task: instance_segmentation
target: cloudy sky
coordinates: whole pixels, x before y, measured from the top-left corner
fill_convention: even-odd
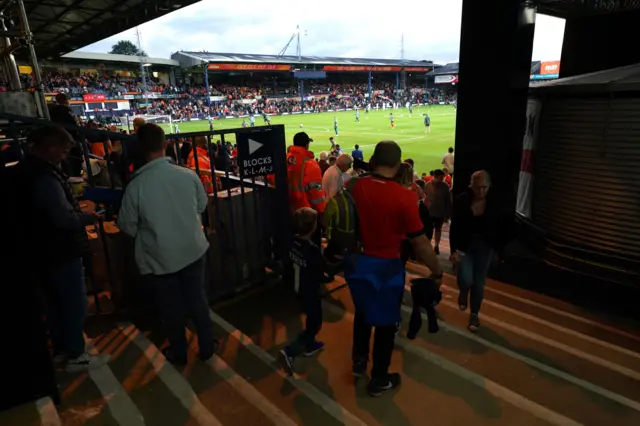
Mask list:
[[[205,50],[210,52],[276,54],[284,47],[298,24],[308,34],[301,41],[303,55],[321,55],[347,57],[400,58],[401,36],[404,32],[405,58],[417,60],[427,59],[439,63],[458,61],[462,0],[403,0],[401,9],[393,9],[398,15],[394,18],[388,15],[389,9],[374,7],[367,0],[324,0],[312,7],[302,7],[301,0],[278,0],[276,8],[272,2],[261,0],[250,0],[242,2],[205,0],[138,27],[142,36],[142,48],[152,57],[166,57],[178,50]],[[533,60],[560,60],[564,24],[564,20],[538,14],[536,25]],[[123,38],[136,42],[135,28],[81,49],[90,52],[108,52],[114,43]],[[287,53],[295,55],[295,44],[292,43]],[[416,25],[406,25],[406,18],[413,18]]]

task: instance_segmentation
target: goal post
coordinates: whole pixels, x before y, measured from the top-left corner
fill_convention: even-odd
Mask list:
[[[156,124],[160,126],[169,133],[174,133],[173,121],[170,115],[156,115],[140,114],[142,115],[125,116],[120,118],[122,128],[126,129],[130,132],[133,127],[133,123],[136,118],[140,118],[144,119],[145,123],[151,123]]]

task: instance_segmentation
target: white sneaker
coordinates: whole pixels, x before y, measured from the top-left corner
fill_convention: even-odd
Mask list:
[[[91,370],[99,368],[107,364],[110,359],[110,355],[97,355],[95,356],[88,353],[85,353],[80,356],[76,358],[68,359],[65,368],[66,372],[78,372]]]

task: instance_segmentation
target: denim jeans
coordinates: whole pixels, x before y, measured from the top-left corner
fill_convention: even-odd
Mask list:
[[[460,263],[457,273],[457,282],[460,292],[460,301],[466,303],[470,293],[470,310],[472,314],[478,314],[483,300],[484,288],[488,270],[492,257],[492,248],[480,237],[473,237],[467,249],[461,257]]]
[[[41,279],[47,299],[47,321],[53,346],[55,352],[64,354],[69,358],[77,358],[85,352],[85,344],[83,331],[88,303],[84,278],[82,258],[71,258],[46,269],[41,273]]]
[[[186,361],[187,355],[187,344],[185,326],[185,310],[189,313],[195,325],[198,336],[200,354],[205,357],[210,356],[214,351],[213,325],[209,313],[209,308],[204,288],[205,274],[205,254],[200,259],[177,272],[170,274],[152,276],[151,284],[154,289],[158,309],[165,333],[170,345],[171,352],[178,360]]]

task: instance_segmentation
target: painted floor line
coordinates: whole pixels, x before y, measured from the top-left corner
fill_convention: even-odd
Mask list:
[[[585,352],[568,345],[512,325],[498,319],[481,314],[480,317],[483,322],[495,325],[499,327],[529,339],[563,351],[572,355],[603,367],[635,380],[640,381],[640,372],[634,370]],[[459,310],[457,304],[443,300],[440,304],[455,310]]]
[[[130,324],[120,324],[119,328],[144,354],[151,364],[157,376],[167,387],[189,412],[194,419],[201,425],[206,426],[222,426],[222,424],[201,402],[186,379],[170,364],[155,345],[140,332],[136,332],[136,328]]]
[[[405,338],[396,338],[396,344],[404,349],[405,351],[410,352],[433,364],[474,384],[506,402],[522,410],[527,412],[540,419],[556,426],[581,426],[581,424],[573,420],[528,399],[506,388],[456,364],[428,351],[420,346],[413,344]],[[326,301],[323,305],[337,315],[343,315],[353,322],[353,314]]]
[[[38,400],[35,403],[40,416],[40,422],[41,426],[62,426],[62,424],[56,408],[51,398],[46,397]]]
[[[624,336],[637,341],[640,341],[640,334],[634,334],[600,322],[575,314],[568,312],[528,299],[513,295],[505,291],[499,290],[487,285],[485,286],[485,290],[511,299],[523,303],[551,312],[555,314],[567,317],[583,323],[588,324],[619,335]],[[410,262],[407,269],[415,271],[413,273],[423,274],[425,270],[429,270],[426,267]],[[454,291],[457,289],[453,288],[451,289]]]
[[[281,410],[273,404],[261,393],[252,385],[236,372],[221,358],[215,354],[207,363],[213,372],[223,379],[227,383],[238,392],[238,394],[250,404],[260,411],[277,426],[296,426],[298,425]],[[187,339],[190,340],[192,332],[187,329]]]
[[[491,342],[477,335],[450,325],[440,320],[439,322],[440,327],[463,337],[477,342],[488,348],[522,362],[548,374],[552,375],[615,402],[640,412],[640,403],[633,400],[571,375],[513,351]],[[411,315],[412,310],[409,306],[403,305],[402,310]],[[426,314],[422,313],[423,319],[427,320]]]
[[[347,426],[366,426],[366,423],[358,418],[332,399],[305,380],[296,375],[291,376],[284,373],[275,358],[254,343],[251,339],[221,317],[212,311],[209,312],[212,319],[216,324],[241,343],[244,347],[270,367],[278,374],[320,407],[324,409],[327,413],[340,422]]]
[[[113,418],[121,425],[126,426],[141,426],[145,425],[144,417],[127,393],[122,385],[114,375],[108,364],[96,369],[88,371],[89,376],[96,386],[105,400]],[[98,355],[99,353],[89,338],[85,335],[86,346],[89,353],[93,355]]]

